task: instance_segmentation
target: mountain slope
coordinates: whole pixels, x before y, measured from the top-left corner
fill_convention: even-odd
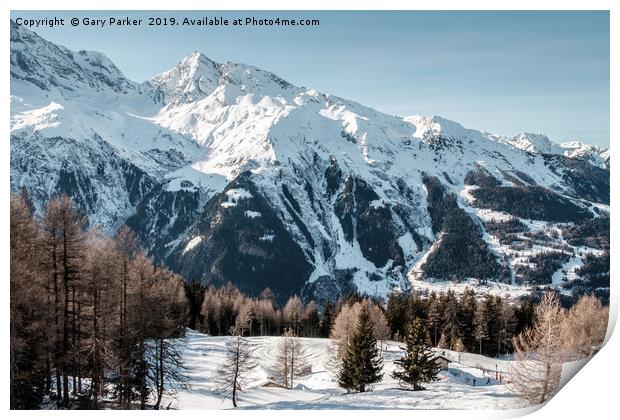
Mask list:
[[[465,128],[441,117],[394,117],[347,100],[289,84],[272,73],[238,63],[216,63],[196,52],[185,58],[176,67],[141,84],[128,80],[100,53],[67,51],[12,23],[11,32],[11,189],[28,188],[38,212],[47,198],[63,190],[72,196],[92,221],[112,231],[125,222],[135,230],[155,258],[184,275],[213,285],[232,281],[251,294],[269,285],[281,300],[296,292],[308,299],[340,296],[354,289],[383,297],[392,289],[408,289],[415,280],[501,281],[516,286],[533,283],[520,269],[533,266],[530,258],[559,250],[578,259],[603,255],[604,249],[571,246],[559,233],[574,223],[588,223],[609,214],[609,164],[593,165],[576,152],[569,156],[563,150],[532,150],[503,137]],[[525,227],[508,238],[497,224],[514,218]],[[556,283],[569,287],[576,276]]]

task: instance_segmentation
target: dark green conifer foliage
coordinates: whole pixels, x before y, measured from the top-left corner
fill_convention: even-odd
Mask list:
[[[352,338],[342,362],[342,366],[339,373],[339,385],[348,391],[359,392],[365,392],[367,385],[378,382],[382,379],[382,360],[378,353],[377,342],[373,332],[373,325],[369,315],[368,310],[364,307],[360,312],[356,330]]]
[[[392,376],[400,381],[401,385],[416,391],[424,390],[421,384],[431,382],[437,380],[437,375],[439,371],[439,367],[432,359],[434,355],[431,346],[428,332],[423,323],[419,318],[417,318],[408,324],[405,339],[406,344],[405,355],[394,362],[397,367]]]

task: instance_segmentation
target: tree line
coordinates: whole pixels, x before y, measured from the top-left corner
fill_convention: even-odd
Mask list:
[[[394,378],[405,388],[417,391],[437,378],[433,347],[497,356],[504,353],[515,353],[509,387],[533,403],[545,401],[556,391],[563,361],[586,357],[601,348],[609,311],[594,296],[583,296],[569,311],[561,308],[558,297],[549,291],[538,305],[531,298],[517,304],[487,293],[481,300],[470,288],[461,293],[391,293],[386,302],[354,293],[335,301],[305,303],[294,295],[280,308],[269,288],[256,297],[247,296],[230,283],[219,288],[184,283],[183,278],[153,263],[126,226],[112,238],[95,227],[88,228],[83,217],[67,196],[50,199],[40,217],[35,216],[26,194],[11,194],[10,207],[11,408],[38,408],[49,403],[61,408],[161,408],[164,395],[185,386],[186,380],[179,350],[187,326],[211,335],[230,335],[226,361],[214,382],[220,391],[235,400],[256,367],[252,342],[247,336],[281,335],[272,379],[288,389],[311,369],[302,337],[327,337],[331,339],[330,358],[326,366],[348,392],[366,392],[370,385],[383,379],[383,340],[404,341],[404,355],[395,362]]]
[[[124,408],[159,408],[169,383],[184,384],[181,360],[174,338],[182,336],[186,325],[188,305],[183,280],[167,269],[154,265],[129,229],[123,226],[113,238],[95,227],[87,228],[85,220],[70,199],[65,195],[49,200],[40,218],[35,216],[26,193],[10,195],[10,312],[11,326],[10,355],[11,408],[38,408],[43,404],[53,404],[60,408],[99,408],[103,405]]]
[[[219,288],[211,287],[203,288],[195,305],[199,305],[195,326],[199,331],[213,335],[229,335],[233,330],[244,336],[280,336],[286,329],[291,329],[296,336],[306,337],[340,338],[351,333],[362,303],[367,304],[374,326],[377,340],[404,340],[408,323],[418,319],[428,328],[432,345],[458,351],[465,351],[493,356],[512,352],[512,339],[532,323],[534,301],[533,296],[517,304],[487,293],[481,300],[472,289],[467,288],[460,296],[451,290],[446,293],[427,292],[391,293],[386,303],[380,299],[372,299],[353,293],[335,301],[326,300],[319,305],[312,300],[306,304],[297,296],[292,296],[282,308],[278,307],[273,293],[268,287],[257,297],[250,297],[238,290],[231,282]]]
[[[432,346],[459,351],[464,351],[492,356],[512,352],[512,339],[532,323],[534,300],[530,298],[516,304],[500,297],[488,294],[479,299],[472,289],[466,288],[459,297],[452,289],[445,293],[432,293],[393,294],[388,297],[386,313],[390,327],[391,336],[397,340],[405,336],[408,323],[418,318],[427,326]]]

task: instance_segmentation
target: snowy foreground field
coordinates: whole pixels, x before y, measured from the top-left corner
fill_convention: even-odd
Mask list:
[[[462,363],[450,363],[450,369],[441,371],[439,381],[429,384],[426,391],[413,392],[400,389],[398,383],[390,377],[394,366],[393,361],[402,355],[398,342],[383,343],[384,373],[382,382],[375,385],[372,391],[360,394],[347,394],[339,387],[333,374],[326,369],[330,340],[314,338],[301,339],[307,350],[312,368],[312,373],[299,379],[292,390],[269,386],[279,337],[254,337],[248,339],[258,346],[254,354],[259,364],[248,389],[241,392],[238,402],[239,408],[256,409],[498,409],[513,409],[526,407],[527,403],[512,394],[506,386],[495,380],[495,369],[506,372],[508,362],[466,353],[446,352],[446,356]],[[184,344],[183,359],[188,372],[190,389],[179,391],[173,400],[165,402],[164,407],[170,403],[170,408],[187,409],[232,409],[232,401],[222,399],[213,389],[214,378],[225,354],[225,348],[228,337],[212,337],[189,330]],[[488,376],[492,379],[490,385],[486,384]],[[476,387],[472,383],[472,378],[476,378]]]

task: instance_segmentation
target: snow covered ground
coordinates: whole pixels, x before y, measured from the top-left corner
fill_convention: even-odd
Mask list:
[[[448,370],[441,371],[439,381],[427,385],[427,391],[414,392],[402,390],[391,376],[394,366],[393,361],[402,355],[399,342],[383,342],[384,369],[382,382],[375,385],[372,391],[360,394],[348,394],[338,386],[335,376],[324,367],[328,357],[330,340],[314,338],[301,339],[307,350],[312,368],[312,373],[299,379],[292,390],[265,385],[269,382],[280,337],[254,337],[248,339],[256,345],[255,355],[258,364],[248,388],[239,394],[239,408],[254,409],[446,409],[516,409],[526,407],[527,403],[511,393],[506,386],[495,380],[495,365],[499,364],[499,371],[505,371],[508,362],[465,353],[457,354],[463,364],[451,362]],[[224,399],[215,392],[213,383],[219,366],[225,355],[225,348],[228,337],[213,337],[189,330],[183,348],[183,357],[190,381],[190,389],[179,391],[173,399],[165,402],[164,406],[181,409],[229,409],[233,406],[229,399]],[[454,351],[447,355],[452,359]],[[492,378],[487,386],[487,378]],[[476,385],[471,382],[475,377]]]

